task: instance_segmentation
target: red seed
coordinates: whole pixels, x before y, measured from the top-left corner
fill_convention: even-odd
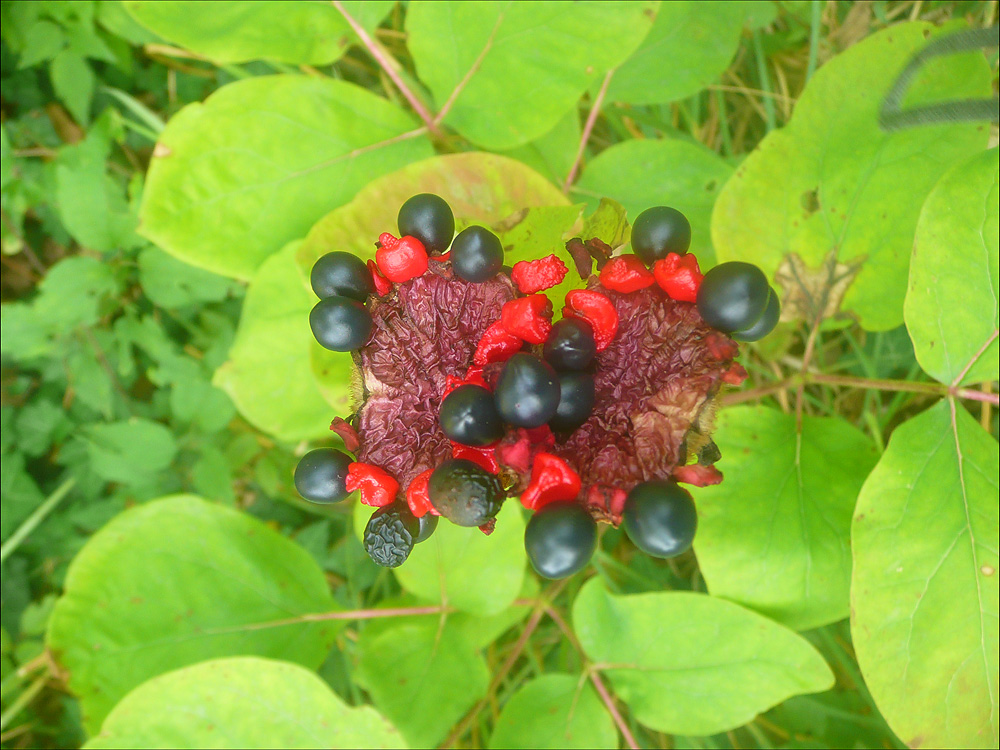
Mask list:
[[[434,469],[429,469],[416,476],[412,481],[406,492],[406,501],[413,515],[418,518],[422,517],[429,512],[432,515],[440,515],[429,500],[429,480]]]
[[[564,262],[554,254],[550,255],[540,259],[515,263],[512,269],[511,278],[520,291],[525,294],[531,294],[549,289],[561,283],[569,270]]]
[[[399,283],[407,281],[426,272],[428,265],[428,255],[422,243],[415,237],[407,236],[397,239],[388,233],[382,233],[379,240],[381,246],[376,250],[376,261],[379,268],[386,277],[391,281]]]
[[[552,502],[576,499],[581,489],[581,480],[577,473],[562,459],[549,453],[540,452],[535,457],[528,487],[522,492],[520,500],[525,507],[534,511]]]
[[[491,325],[484,331],[477,346],[473,359],[474,364],[480,366],[496,362],[503,362],[521,349],[522,343],[520,338],[508,332],[503,326],[501,322],[497,321]]]
[[[618,315],[614,306],[606,296],[597,292],[589,290],[573,290],[566,295],[566,306],[563,310],[564,317],[574,317],[585,320],[593,327],[596,348],[598,352],[603,351],[614,338],[618,327]]]
[[[600,272],[600,282],[605,288],[624,293],[632,292],[651,286],[655,283],[655,279],[640,258],[631,254],[611,258],[603,267]]]
[[[531,344],[541,344],[545,342],[552,327],[551,320],[552,312],[551,303],[544,294],[534,294],[512,300],[504,304],[501,311],[501,325],[509,333]]]
[[[653,266],[653,274],[660,287],[674,300],[695,303],[703,276],[700,271],[696,257],[692,254],[679,255],[675,253],[670,253],[664,258],[656,261]]]
[[[395,479],[379,467],[370,464],[358,462],[351,462],[348,467],[348,472],[345,483],[347,490],[351,492],[356,490],[360,491],[361,503],[375,507],[379,507],[387,505],[393,502],[399,489],[399,484]]]

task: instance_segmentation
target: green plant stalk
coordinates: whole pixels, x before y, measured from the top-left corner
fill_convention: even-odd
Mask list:
[[[0,562],[5,561],[49,514],[55,509],[62,500],[76,484],[76,478],[70,477],[57,488],[19,527],[0,547]]]
[[[0,717],[0,730],[5,729],[13,719],[17,717],[23,709],[27,707],[41,691],[45,686],[50,676],[47,672],[38,678],[22,693],[18,697]]]
[[[767,69],[766,59],[764,55],[760,39],[760,31],[756,30],[753,36],[753,40],[754,52],[757,63],[758,75],[761,89],[767,92],[768,96],[762,97],[765,111],[767,128],[768,132],[774,130],[776,125],[774,101],[771,95],[773,93]]]
[[[727,156],[732,156],[732,139],[727,114],[724,95],[721,90],[715,89],[712,93],[715,98],[720,130],[722,135],[723,154]]]
[[[811,5],[810,43],[806,77],[807,82],[811,78],[815,71],[817,66],[818,48],[823,7],[823,3],[818,0],[814,0]]]
[[[107,86],[101,86],[99,90],[109,95],[121,103],[133,114],[140,120],[152,131],[158,135],[165,129],[165,122],[151,110],[133,97],[118,88]]]

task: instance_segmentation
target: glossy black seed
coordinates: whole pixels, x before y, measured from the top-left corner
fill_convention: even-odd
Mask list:
[[[334,296],[320,300],[313,308],[309,316],[310,327],[315,338],[324,347],[330,350],[343,352],[355,350],[365,345],[370,338],[373,324],[371,316],[363,304],[356,300],[341,296]]]
[[[559,374],[560,397],[556,415],[548,422],[552,430],[559,432],[569,432],[579,427],[590,417],[594,405],[595,397],[594,377],[590,374],[582,372],[568,372]]]
[[[773,287],[769,287],[768,301],[763,313],[756,323],[747,328],[732,334],[733,339],[744,342],[753,342],[761,339],[772,331],[778,322],[780,315],[780,304],[778,296]]]
[[[547,579],[560,579],[570,576],[584,568],[590,560],[596,548],[597,540],[596,522],[580,504],[573,502],[555,502],[544,506],[533,514],[526,527],[524,540],[526,553],[532,566],[538,574]]]
[[[405,561],[412,550],[420,531],[419,521],[412,514],[406,504],[398,501],[375,510],[366,526],[363,537],[363,544],[368,554],[375,563],[384,567],[397,567]]]
[[[506,362],[497,382],[494,394],[497,409],[503,421],[511,425],[528,428],[538,427],[548,422],[556,413],[560,398],[558,377],[551,365],[534,355],[521,352],[514,355]]]
[[[596,353],[596,347],[592,327],[587,321],[571,318],[564,318],[554,324],[543,348],[543,358],[558,371],[583,370],[589,367]]]
[[[484,282],[495,276],[502,269],[504,256],[503,248],[498,237],[486,228],[479,226],[470,226],[458,234],[452,243],[450,259],[454,273],[466,281],[478,283]]]
[[[466,445],[480,447],[496,442],[503,436],[504,426],[496,408],[493,396],[487,389],[474,385],[463,385],[454,389],[443,399],[439,414],[439,422],[446,436],[452,441]]]
[[[496,516],[503,500],[503,488],[498,478],[471,461],[464,459],[448,459],[435,469],[429,480],[428,493],[432,505],[445,517],[457,525],[467,527],[479,526]]]
[[[691,227],[685,216],[679,211],[670,207],[660,206],[647,209],[638,215],[631,229],[631,241],[633,252],[641,258],[644,263],[650,265],[657,260],[664,258],[671,252],[682,256],[689,250],[691,239]]]
[[[769,285],[762,271],[753,264],[737,261],[717,265],[706,273],[697,293],[697,307],[703,319],[711,326],[725,333],[744,330],[754,325],[761,317],[768,303]]]
[[[306,453],[296,465],[293,476],[296,489],[300,495],[311,502],[326,504],[339,502],[347,498],[350,493],[346,488],[346,480],[349,464],[354,461],[352,457],[338,450],[331,448],[319,448]]]
[[[677,556],[690,548],[696,532],[697,518],[695,507],[691,495],[671,480],[652,480],[638,485],[628,494],[623,511],[623,524],[628,536],[639,549],[653,557],[668,558]]]
[[[440,516],[434,515],[430,513],[426,513],[418,519],[419,523],[419,531],[414,543],[420,543],[427,540],[433,534],[437,527]]]
[[[357,256],[347,252],[335,251],[322,256],[314,265],[311,271],[310,280],[313,291],[322,299],[338,295],[364,302],[368,295],[375,292],[374,284],[370,270]]]
[[[413,196],[404,203],[400,209],[397,220],[400,236],[412,236],[419,239],[429,253],[445,251],[451,243],[455,233],[455,221],[453,212],[445,200],[434,194],[424,193]]]

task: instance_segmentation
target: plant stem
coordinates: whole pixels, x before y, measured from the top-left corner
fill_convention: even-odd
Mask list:
[[[810,44],[806,78],[807,82],[814,74],[817,64],[818,48],[824,3],[818,0],[814,0],[811,5]]]
[[[756,58],[759,79],[761,88],[765,91],[771,93],[771,86],[767,69],[767,62],[762,49],[761,38],[759,30],[755,30],[753,36],[754,53]],[[776,128],[774,101],[769,97],[763,98],[763,105],[765,110],[767,127],[768,133]]]
[[[612,717],[615,723],[625,740],[627,746],[632,750],[639,750],[639,745],[636,740],[615,704],[613,698],[603,683],[597,671],[592,669],[589,673],[590,679]]]
[[[391,57],[344,8],[340,0],[332,0],[332,4],[342,15],[368,51],[394,84],[426,126],[433,134],[440,135],[440,131],[431,113],[401,78]]]
[[[29,705],[45,686],[50,677],[48,673],[42,675],[26,688],[0,717],[0,730],[5,729],[8,725],[23,709]]]
[[[0,547],[0,562],[5,561],[31,533],[55,508],[76,484],[76,478],[70,477],[57,488],[20,526]]]
[[[563,186],[563,192],[567,194],[576,177],[584,154],[585,148],[597,119],[611,80],[616,70],[611,68],[607,73],[594,101],[584,126],[575,159],[568,173]]]

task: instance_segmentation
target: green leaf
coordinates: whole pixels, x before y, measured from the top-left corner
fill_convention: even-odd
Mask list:
[[[239,327],[227,361],[215,373],[214,384],[226,392],[244,418],[259,428],[285,441],[292,442],[326,435],[333,415],[315,383],[310,364],[310,343],[313,339],[307,318],[315,299],[302,280],[294,261],[299,242],[293,242],[264,263],[247,289]],[[341,390],[346,393],[349,387],[348,371],[352,365],[349,353],[340,353]]]
[[[252,657],[235,657],[208,661],[155,677],[129,693],[106,718],[99,734],[86,743],[84,748],[168,748],[183,747],[246,748],[405,748],[400,733],[370,707],[350,708],[314,673],[292,663]]]
[[[580,179],[570,192],[596,207],[601,197],[612,198],[625,206],[632,222],[641,211],[653,206],[670,205],[685,214],[692,226],[691,252],[697,255],[701,268],[705,269],[715,264],[715,257],[709,235],[709,228],[712,208],[722,187],[733,172],[733,168],[708,149],[681,140],[632,140],[608,148],[587,165]]]
[[[222,87],[202,103],[189,104],[168,123],[154,152],[140,209],[141,233],[181,260],[217,273],[248,279],[266,258],[290,241],[300,237],[325,213],[351,199],[369,180],[433,153],[427,140],[419,137],[412,117],[391,103],[347,82],[304,76],[281,75],[250,78]]]
[[[141,252],[138,257],[139,283],[153,304],[169,309],[191,305],[218,302],[226,298],[233,287],[233,282],[226,278],[203,270],[182,262],[155,247],[148,247]]]
[[[44,501],[45,497],[39,489],[31,475],[25,469],[25,456],[21,453],[4,453],[0,457],[2,468],[0,472],[0,488],[3,500],[3,512],[0,516],[0,538],[6,540],[31,513]]]
[[[527,683],[509,698],[496,722],[488,743],[488,748],[540,748],[604,748],[618,750],[618,735],[612,718],[585,677],[567,674],[550,673],[542,675]]]
[[[95,84],[95,76],[89,65],[82,56],[66,48],[53,58],[49,69],[52,85],[56,95],[66,106],[73,118],[82,126],[90,123],[90,106]]]
[[[503,155],[517,160],[537,171],[556,185],[563,184],[575,160],[581,137],[580,115],[576,109],[570,109],[559,121],[552,130],[526,144],[507,151],[502,151]]]
[[[658,2],[592,2],[570,5],[559,2],[538,2],[416,3],[409,7],[406,20],[407,42],[421,80],[428,86],[439,108],[443,108],[458,87],[462,87],[443,121],[478,145],[492,149],[510,149],[533,140],[552,130],[594,81],[629,57],[650,30]]]
[[[403,625],[376,633],[373,638],[364,630],[358,644],[359,660],[355,677],[370,695],[377,708],[397,727],[412,747],[435,747],[444,739],[454,724],[487,692],[490,676],[486,663],[476,647],[446,622],[440,627],[436,617],[427,622]]]
[[[66,44],[66,37],[61,27],[51,21],[42,19],[34,23],[25,31],[18,64],[19,69],[28,68],[46,60],[50,60],[56,57]]]
[[[801,434],[796,434],[796,416],[765,407],[737,407],[721,411],[713,438],[723,454],[719,465],[727,477],[721,485],[699,489],[695,496],[700,523],[695,543],[699,564],[711,593],[756,610],[792,628],[802,631],[848,617],[851,568],[850,525],[858,492],[878,458],[870,438],[840,418],[803,417]]]
[[[701,0],[695,1],[662,2],[652,28],[641,45],[615,73],[607,93],[608,100],[641,104],[665,103],[690,96],[716,80],[729,65],[737,49],[744,20],[747,12],[741,3]]]
[[[208,4],[198,0],[176,0],[166,3],[138,0],[129,0],[123,5],[140,24],[162,37],[219,63],[236,63],[259,59],[295,64],[327,65],[338,59],[357,38],[345,19],[332,4],[289,0],[251,3],[219,0]],[[349,0],[342,5],[371,34],[394,4],[385,0],[363,2]]]
[[[65,592],[51,617],[47,643],[69,675],[69,687],[80,698],[85,726],[94,733],[114,704],[133,688],[155,675],[208,659],[234,655],[254,655],[286,659],[314,669],[324,660],[339,626],[331,621],[303,622],[302,615],[336,609],[321,570],[304,550],[253,518],[186,494],[139,505],[119,515],[90,539],[71,564],[65,583]]]
[[[924,204],[917,227],[904,312],[918,362],[924,370],[938,380],[949,385],[961,376],[961,384],[995,380],[1000,363],[1000,344],[996,341],[1000,322],[1000,304],[997,291],[1000,286],[1000,184],[998,150],[994,148],[954,167],[942,177]]]
[[[609,595],[597,577],[584,585],[573,605],[574,629],[589,659],[608,666],[605,672],[638,721],[659,732],[704,735],[730,730],[751,720],[759,713],[793,695],[823,691],[834,685],[833,674],[822,658],[806,640],[775,622],[730,602],[702,594],[680,591],[622,596]]]
[[[977,123],[939,125],[885,133],[878,127],[877,112],[886,93],[909,58],[940,32],[929,23],[915,22],[895,25],[859,42],[822,66],[806,85],[787,127],[771,132],[737,170],[720,194],[712,219],[712,237],[719,261],[742,260],[758,264],[770,279],[794,252],[811,269],[818,269],[831,251],[842,264],[863,263],[840,306],[855,313],[868,330],[887,330],[901,324],[908,263],[921,204],[946,166],[965,160],[986,145],[987,128]],[[989,67],[981,52],[942,57],[913,83],[907,105],[990,95]],[[801,298],[816,292],[790,280],[786,292]],[[823,269],[821,279],[828,279],[830,272]],[[838,276],[849,271],[843,268],[834,271]]]
[[[144,481],[148,476],[169,466],[176,454],[177,448],[172,432],[162,424],[136,417],[126,421],[104,424],[94,424],[87,427],[84,435],[92,468],[100,476],[108,481],[127,482]]]
[[[497,614],[509,607],[522,587],[525,560],[523,542],[525,523],[517,501],[505,502],[498,515],[495,531],[488,537],[477,529],[460,527],[442,519],[431,538],[415,546],[406,562],[393,570],[401,586],[426,601],[445,603],[459,610],[481,616]],[[357,502],[354,511],[354,528],[358,537],[363,539],[363,531],[374,509]]]
[[[959,405],[946,399],[895,429],[887,449],[861,491],[852,528],[854,567],[852,586],[852,632],[859,665],[876,704],[895,733],[909,746],[994,748],[998,741],[998,547],[998,474],[1000,467],[997,442]]]

